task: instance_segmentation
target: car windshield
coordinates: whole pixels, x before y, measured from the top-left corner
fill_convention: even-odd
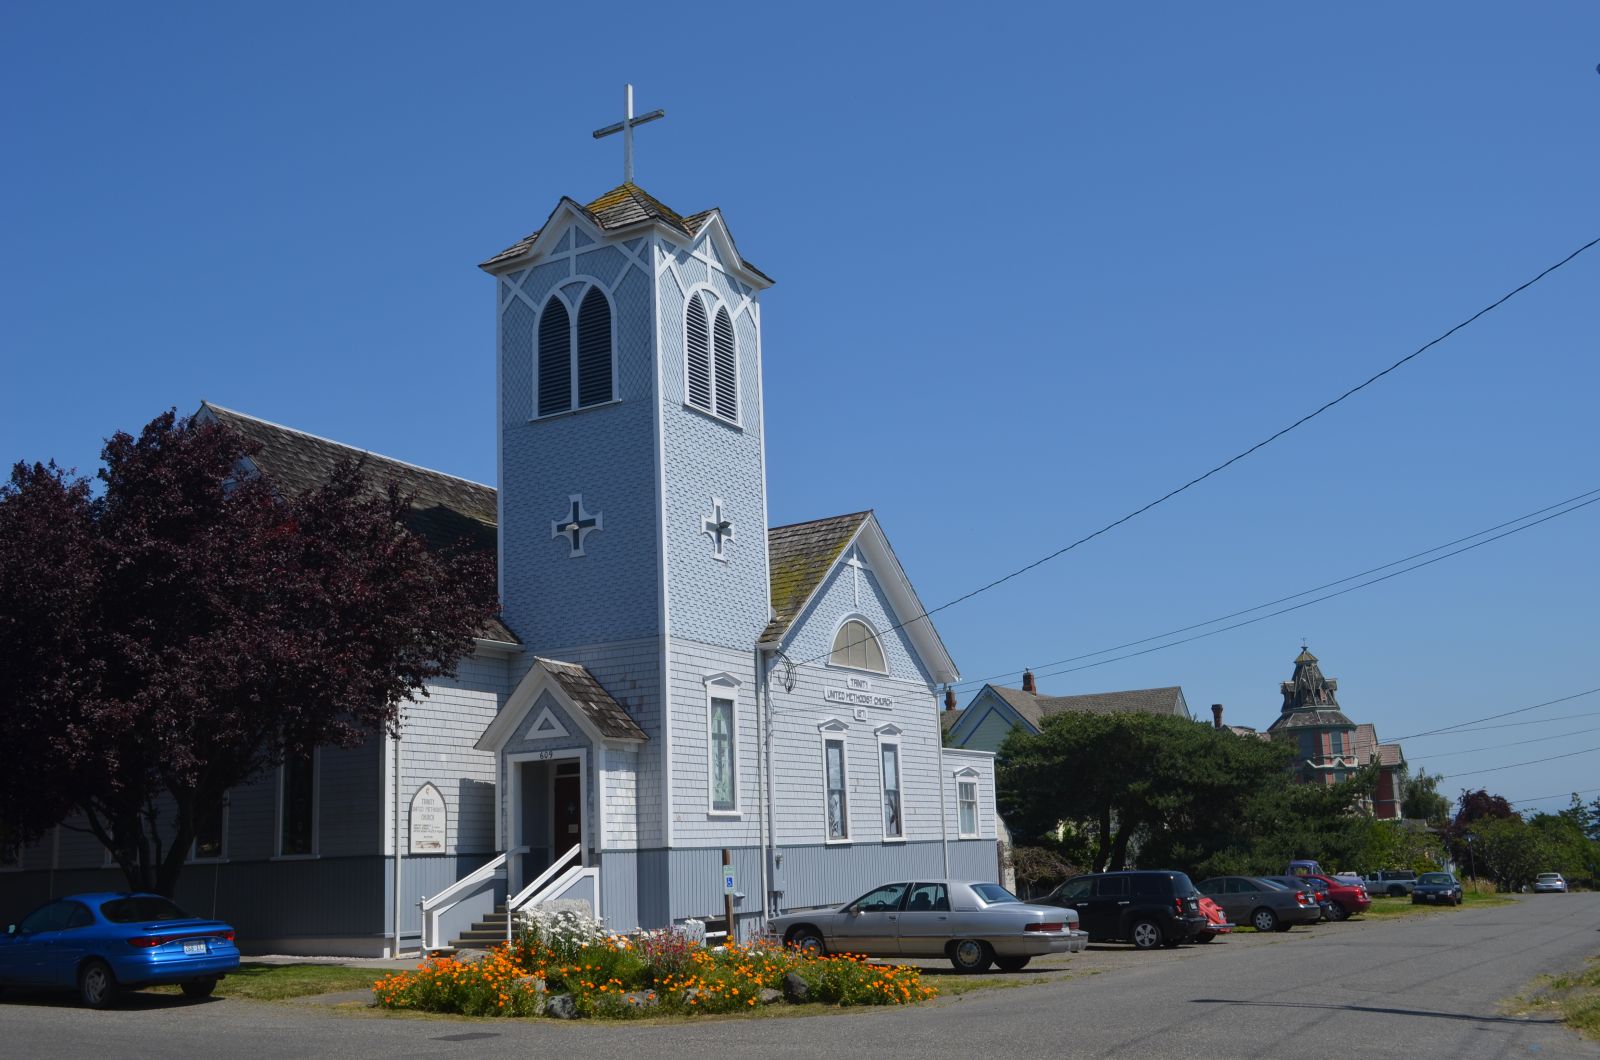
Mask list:
[[[157,896],[132,896],[106,902],[101,907],[102,914],[111,922],[121,924],[156,921],[186,920],[192,918],[168,899]]]
[[[1448,885],[1454,882],[1453,877],[1446,873],[1424,873],[1420,878],[1419,882],[1423,884],[1434,885]]]
[[[1000,885],[991,883],[980,883],[972,885],[973,892],[987,904],[1017,903],[1021,900]]]
[[[1557,880],[1562,879],[1560,875],[1556,873],[1541,873],[1537,878],[1541,880]]]

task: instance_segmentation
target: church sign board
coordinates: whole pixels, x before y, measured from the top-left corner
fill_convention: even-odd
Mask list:
[[[446,848],[447,811],[443,796],[432,783],[425,783],[414,796],[410,804],[409,854],[444,853]]]
[[[890,708],[895,704],[892,697],[872,692],[872,682],[865,678],[851,676],[847,678],[848,689],[826,689],[823,696],[827,702],[852,706],[869,706],[883,708]]]

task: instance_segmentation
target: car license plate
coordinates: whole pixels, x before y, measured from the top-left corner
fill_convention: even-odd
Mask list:
[[[207,951],[207,945],[205,941],[201,940],[196,940],[192,941],[185,941],[183,945],[183,950],[186,955],[204,955]]]

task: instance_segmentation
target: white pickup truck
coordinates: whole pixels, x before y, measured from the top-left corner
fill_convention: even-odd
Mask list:
[[[1412,894],[1416,881],[1416,873],[1412,871],[1398,870],[1387,870],[1376,873],[1364,875],[1362,879],[1371,895],[1385,895],[1393,897],[1403,897]]]

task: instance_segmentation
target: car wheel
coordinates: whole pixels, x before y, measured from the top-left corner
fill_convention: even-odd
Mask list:
[[[1194,941],[1201,943],[1211,943],[1215,938],[1217,933],[1208,931],[1202,932],[1196,935]]]
[[[1350,911],[1341,905],[1335,904],[1330,911],[1332,920],[1336,922],[1342,922],[1348,920],[1350,916]]]
[[[1421,899],[1414,895],[1413,896],[1410,904],[1421,904]]]
[[[1255,911],[1251,917],[1252,926],[1259,932],[1269,932],[1278,929],[1278,919],[1275,913],[1269,909],[1263,908]]]
[[[785,943],[806,954],[820,956],[826,954],[826,946],[820,932],[812,925],[807,924],[797,926],[789,931],[785,937]]]
[[[209,997],[213,994],[218,982],[217,977],[206,977],[201,979],[185,981],[181,985],[181,989],[184,996],[193,999],[201,999]]]
[[[1010,957],[995,957],[995,964],[1002,972],[1019,972],[1027,966],[1031,958],[1026,956],[1014,956]]]
[[[991,948],[987,943],[981,940],[963,939],[951,943],[949,949],[949,958],[956,971],[965,974],[976,974],[987,970],[993,962],[994,958]]]
[[[1159,924],[1152,920],[1143,919],[1134,922],[1131,926],[1129,936],[1134,946],[1141,950],[1152,950],[1160,947],[1165,940]]]
[[[86,963],[80,972],[78,982],[81,1000],[87,1007],[98,1009],[107,1007],[115,997],[117,987],[115,978],[109,966],[103,961],[96,959]]]

